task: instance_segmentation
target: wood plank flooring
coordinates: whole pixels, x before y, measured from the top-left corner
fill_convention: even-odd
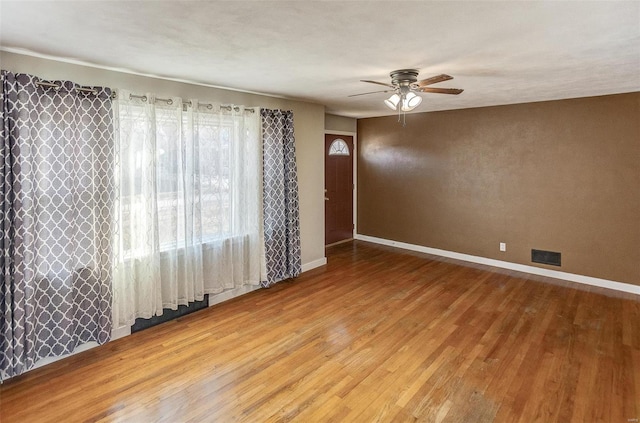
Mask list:
[[[476,265],[356,241],[328,248],[328,265],[308,272],[293,282],[281,283],[99,347],[14,378],[0,387],[0,422],[279,422],[288,421],[311,422],[635,422],[640,416],[640,297]]]

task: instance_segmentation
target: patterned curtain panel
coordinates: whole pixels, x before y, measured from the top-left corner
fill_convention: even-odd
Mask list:
[[[293,112],[287,111],[263,109],[261,113],[262,117],[263,141],[263,197],[265,252],[267,280],[262,282],[263,287],[268,287],[282,280],[298,276],[301,272],[299,211],[298,189],[293,118]]]
[[[0,218],[2,245],[0,290],[0,378],[5,379],[31,369],[38,359],[72,352],[79,344],[91,341],[108,342],[111,331],[111,246],[112,208],[115,192],[113,174],[114,152],[111,91],[107,88],[91,87],[92,92],[79,90],[77,85],[68,81],[52,81],[60,88],[49,88],[37,84],[40,80],[33,76],[2,71],[2,131],[0,137],[0,159],[2,163],[2,207]]]
[[[137,96],[120,89],[116,103],[119,194],[117,208],[118,212],[117,241],[115,247],[114,296],[114,327],[131,326],[137,317],[147,318],[203,298],[204,294],[216,294],[249,285],[260,286],[261,247],[260,166],[260,119],[257,112],[239,106],[233,107],[198,103],[195,98],[185,102],[180,98],[156,99],[154,95]]]

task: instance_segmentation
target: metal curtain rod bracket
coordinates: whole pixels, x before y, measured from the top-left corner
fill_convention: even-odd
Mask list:
[[[53,83],[41,81],[37,81],[36,84],[37,85],[44,87],[50,88],[54,88],[58,91],[63,86]],[[75,89],[82,92],[96,94],[98,93],[98,91],[94,89],[76,86]]]

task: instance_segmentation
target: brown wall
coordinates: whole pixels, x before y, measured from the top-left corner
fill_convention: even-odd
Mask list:
[[[562,267],[539,265],[551,269],[640,285],[640,92],[599,97],[406,115],[406,128],[393,116],[358,120],[358,230],[360,234],[528,265],[532,248],[562,252]],[[507,242],[507,252],[499,252],[499,242]]]

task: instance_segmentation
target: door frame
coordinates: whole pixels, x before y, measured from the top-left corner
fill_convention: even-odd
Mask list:
[[[325,137],[327,135],[349,136],[353,137],[352,166],[353,171],[352,178],[354,187],[353,190],[353,231],[352,238],[355,239],[357,232],[357,191],[358,187],[357,182],[357,155],[358,151],[357,146],[357,132],[338,131],[330,130],[325,129],[324,133]],[[324,154],[323,156],[323,181],[324,179],[324,172],[326,168],[326,164],[324,161]],[[323,222],[323,226],[325,226],[326,218],[326,214]],[[323,188],[323,194],[324,192],[324,186]]]

